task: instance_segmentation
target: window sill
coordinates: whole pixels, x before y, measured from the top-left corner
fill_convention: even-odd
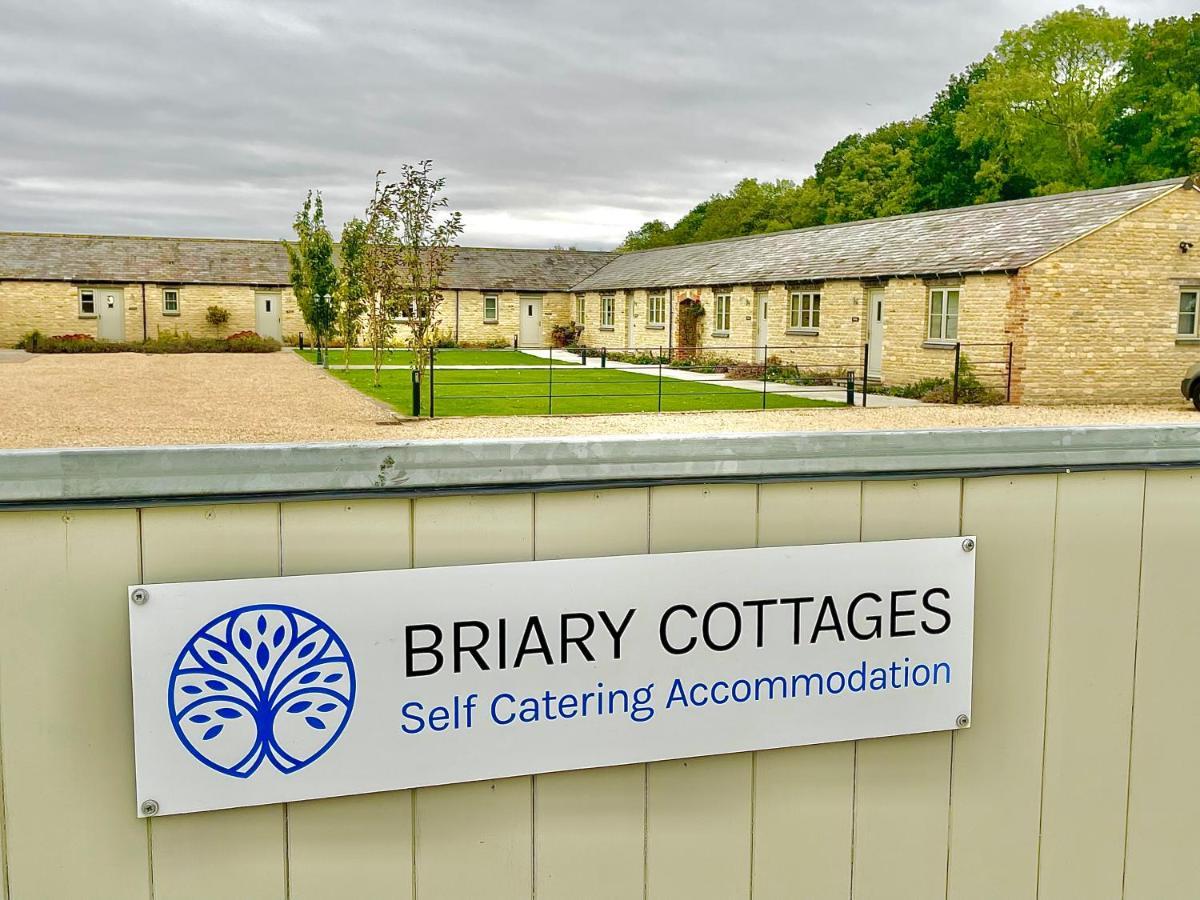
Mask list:
[[[930,340],[925,340],[922,345],[923,349],[944,350],[954,350],[956,346],[956,342],[952,341],[948,342],[944,341]]]
[[[818,336],[820,333],[819,329],[807,328],[794,328],[796,329],[788,328],[785,333],[791,335]]]
[[[1200,344],[1200,336],[1183,336],[1181,335],[1176,337],[1175,341],[1176,345],[1196,345]]]
[[[498,324],[498,319],[484,319],[482,324],[489,325],[494,325]]]
[[[94,313],[79,313],[78,316],[79,319],[98,319],[98,314]]]
[[[726,338],[730,337],[730,331],[713,331],[710,336],[716,338]]]
[[[665,330],[665,324],[647,324],[646,327],[647,330]]]
[[[162,314],[165,317],[179,317],[181,314],[177,311],[173,312],[163,311]]]
[[[615,326],[604,326],[602,325],[598,327],[600,331],[609,332],[615,331]]]

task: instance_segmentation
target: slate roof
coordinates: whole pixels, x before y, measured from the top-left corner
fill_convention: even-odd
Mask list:
[[[816,227],[626,253],[574,286],[578,291],[675,287],[891,276],[989,272],[1015,270],[1142,205],[1187,183],[1187,179],[1177,179]]]
[[[287,254],[279,241],[21,233],[0,233],[0,279],[127,283],[138,282],[284,286],[290,284]],[[614,253],[590,251],[472,248],[459,248],[445,280],[445,288],[555,291],[568,289],[614,257]]]

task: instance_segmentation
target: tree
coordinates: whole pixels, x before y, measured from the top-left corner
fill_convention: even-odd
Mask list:
[[[367,310],[367,294],[365,274],[365,262],[367,225],[362,219],[354,217],[343,226],[340,244],[340,267],[339,292],[336,305],[338,314],[338,327],[345,343],[344,366],[348,369],[350,364],[351,350],[356,344],[362,322]]]
[[[1112,117],[1106,129],[1105,164],[1111,183],[1156,180],[1200,171],[1200,13],[1187,18],[1169,18],[1134,27],[1118,83],[1111,97]]]
[[[412,369],[417,380],[428,364],[439,319],[442,279],[454,255],[454,242],[463,230],[460,212],[447,212],[448,200],[443,194],[445,179],[432,177],[432,160],[423,160],[416,165],[403,165],[399,182],[383,184],[377,172],[375,191],[367,213],[367,250],[364,269],[369,296],[377,299],[368,308],[368,330],[372,344],[376,386],[378,386],[383,347],[392,331],[394,317],[403,317],[409,329],[406,343],[412,352]]]
[[[1101,180],[1092,163],[1101,140],[1108,99],[1117,80],[1129,36],[1127,19],[1110,16],[1107,12],[1081,6],[1047,16],[1031,25],[1006,33],[985,62],[987,74],[970,87],[968,100],[957,118],[956,129],[962,146],[969,147],[981,140],[995,148],[1018,170],[1030,176],[1044,193],[1092,187]],[[996,164],[994,152],[990,165],[980,165],[980,175],[986,200],[998,197],[1008,168]]]
[[[916,210],[917,189],[912,174],[914,144],[926,126],[920,119],[885,125],[866,135],[852,134],[828,151],[816,167],[815,183],[820,192],[820,202],[824,209],[822,220],[828,223],[848,221],[907,213]]]
[[[292,225],[298,239],[294,243],[284,242],[290,265],[290,281],[303,317],[313,334],[319,361],[326,362],[328,340],[338,320],[335,299],[338,293],[338,272],[334,260],[334,243],[325,223],[320,192],[309,191],[303,204]]]
[[[635,251],[670,245],[674,243],[672,239],[670,226],[660,219],[655,219],[645,223],[639,228],[628,233],[625,239],[618,249],[622,251]]]

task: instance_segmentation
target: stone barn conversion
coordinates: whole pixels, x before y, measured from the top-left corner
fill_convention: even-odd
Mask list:
[[[555,324],[580,323],[584,345],[611,348],[679,348],[679,304],[697,301],[704,310],[698,342],[705,352],[750,361],[770,355],[803,366],[830,351],[860,364],[866,345],[869,377],[884,384],[902,384],[951,372],[956,345],[969,358],[1005,356],[1004,374],[1013,402],[1053,403],[1176,402],[1182,372],[1200,357],[1200,193],[1194,177],[619,254],[594,251],[460,248],[443,286],[442,328],[462,343],[548,346]],[[0,233],[0,344],[11,345],[31,329],[53,334],[86,332],[102,339],[143,340],[167,330],[212,335],[204,315],[210,304],[227,308],[231,315],[223,333],[249,330],[289,340],[304,329],[289,283],[287,256],[278,241]]]
[[[141,341],[169,331],[204,336],[221,336],[246,330],[282,340],[293,340],[305,327],[290,286],[288,255],[279,241],[15,233],[0,233],[0,345],[10,346],[32,329],[49,334],[85,333],[101,339]],[[446,279],[441,326],[462,342],[548,345],[553,325],[570,320],[570,288],[614,257],[613,253],[570,250],[459,248]],[[215,305],[230,311],[228,324],[216,330],[204,320],[208,307]]]
[[[956,342],[995,356],[1013,344],[1012,395],[1013,402],[1178,402],[1180,379],[1187,365],[1200,359],[1197,300],[1200,283],[1200,194],[1194,178],[1164,181],[625,253],[576,285],[576,316],[585,326],[584,341],[593,346],[655,348],[677,344],[676,313],[684,298],[697,298],[704,307],[701,342],[708,352],[751,360],[766,352],[788,359],[792,347],[791,361],[821,360],[821,347],[870,347],[870,377],[894,385],[949,372]]]

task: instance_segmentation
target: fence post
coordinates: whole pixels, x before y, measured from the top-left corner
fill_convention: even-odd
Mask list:
[[[761,373],[763,385],[762,390],[762,408],[764,411],[767,407],[767,369],[768,347],[764,343],[763,348],[764,352]]]
[[[601,364],[601,368],[606,368],[607,351],[607,347],[602,347],[600,356]]]
[[[663,376],[663,361],[662,348],[661,345],[658,349],[658,383],[657,388],[658,392],[657,399],[657,412],[662,413],[662,398]]]
[[[855,404],[855,375],[852,369],[847,371],[846,400],[847,405],[853,407]]]
[[[580,364],[586,367],[588,357],[587,348],[579,348]]]
[[[953,380],[952,401],[954,405],[958,405],[959,399],[960,366],[961,360],[961,342],[956,342],[955,346],[954,363]]]
[[[429,357],[430,366],[429,367],[430,400],[429,405],[429,416],[431,419],[435,417],[435,364],[436,348],[431,347]]]
[[[411,370],[412,386],[412,415],[419,418],[421,414],[421,398],[420,394],[421,384],[420,368],[414,368]]]
[[[1011,403],[1011,393],[1013,370],[1013,343],[1011,340],[1008,345],[1007,375],[1006,382],[1006,403]]]
[[[862,384],[862,407],[867,407],[867,395],[869,364],[870,355],[869,351],[870,347],[869,342],[864,344],[863,366],[864,374]]]
[[[553,415],[553,344],[549,348],[548,377],[548,415]]]

